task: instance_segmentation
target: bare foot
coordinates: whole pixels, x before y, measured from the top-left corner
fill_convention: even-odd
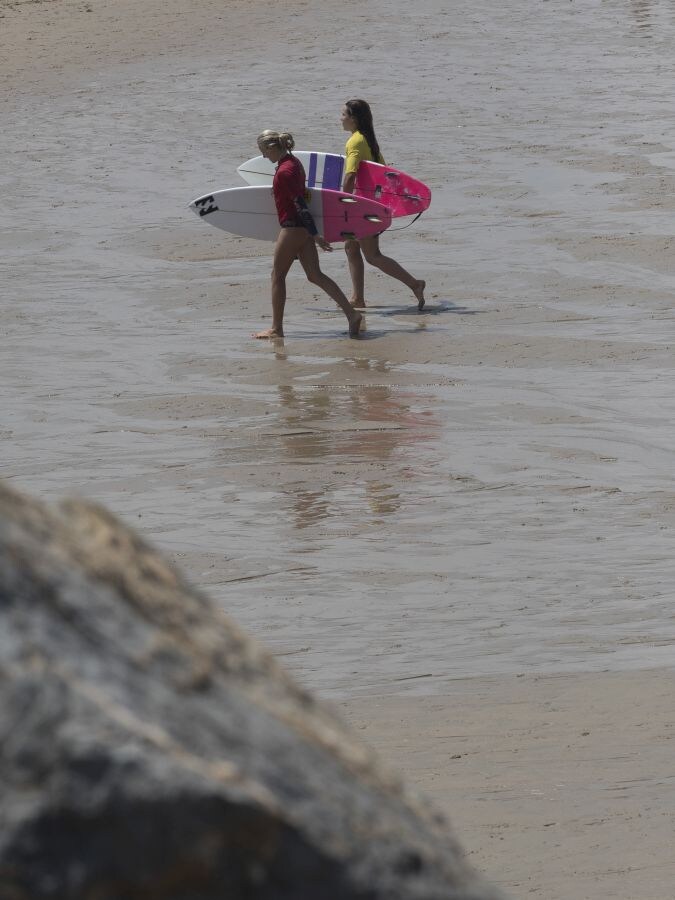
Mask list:
[[[349,321],[349,336],[355,338],[359,336],[361,326],[363,317],[359,313],[355,313],[353,317]]]
[[[279,329],[272,328],[256,333],[252,336],[257,339],[268,339],[283,338],[284,336],[283,331]]]
[[[351,299],[349,302],[351,306],[356,309],[366,308],[366,304],[365,300]]]
[[[418,302],[418,311],[423,311],[425,304],[424,291],[427,283],[423,280],[417,280],[414,285],[412,289],[415,296]]]

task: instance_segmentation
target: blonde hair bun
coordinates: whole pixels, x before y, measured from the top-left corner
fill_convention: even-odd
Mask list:
[[[282,145],[286,150],[291,151],[295,148],[295,142],[293,137],[291,133],[285,132],[279,133],[279,139]]]
[[[257,137],[257,143],[259,148],[266,147],[276,147],[289,152],[293,150],[295,143],[293,136],[287,132],[278,132],[270,129],[266,129]]]

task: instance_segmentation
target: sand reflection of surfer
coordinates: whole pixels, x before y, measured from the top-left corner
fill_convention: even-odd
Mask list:
[[[266,130],[261,133],[257,142],[262,155],[277,165],[273,183],[273,190],[280,226],[280,230],[275,246],[272,274],[272,327],[254,335],[260,339],[283,337],[283,318],[286,299],[286,277],[295,259],[299,259],[309,281],[324,290],[340,306],[348,320],[350,337],[358,337],[362,317],[349,303],[346,297],[335,282],[321,270],[316,245],[329,252],[332,248],[318,232],[312,216],[305,203],[305,173],[301,163],[291,153],[295,143],[291,134]]]
[[[631,9],[636,20],[638,28],[643,29],[650,29],[652,26],[652,17],[654,12],[652,0],[632,0],[631,4]]]
[[[278,385],[279,403],[288,433],[281,436],[281,444],[289,460],[306,468],[306,474],[298,485],[289,486],[286,493],[291,498],[296,528],[301,529],[317,526],[332,520],[336,528],[350,517],[367,524],[361,513],[370,509],[370,524],[380,524],[385,516],[395,513],[401,505],[401,494],[387,476],[393,456],[410,434],[401,424],[412,415],[403,398],[394,396],[388,386],[364,386],[362,390],[335,391],[318,387],[302,391],[291,385]],[[344,483],[344,460],[352,460],[355,477]],[[372,366],[368,360],[358,360],[357,367],[368,369]],[[367,477],[360,471],[365,463],[370,473]]]
[[[353,287],[351,306],[361,308],[366,306],[364,295],[364,268],[363,257],[368,262],[386,274],[400,281],[411,289],[417,300],[420,312],[424,307],[425,303],[424,295],[425,281],[415,278],[396,261],[382,254],[379,245],[379,236],[372,236],[356,240],[347,240],[345,246]],[[375,135],[370,105],[364,100],[358,99],[348,100],[342,111],[341,119],[344,130],[352,132],[346,144],[346,162],[342,188],[344,192],[354,193],[356,175],[360,161],[371,161],[385,163]]]

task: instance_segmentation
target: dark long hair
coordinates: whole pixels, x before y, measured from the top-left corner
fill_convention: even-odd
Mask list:
[[[365,100],[359,99],[351,99],[346,102],[345,106],[349,115],[356,121],[358,129],[364,136],[369,146],[374,161],[379,162],[380,156],[380,148],[374,130],[372,114],[369,104]]]

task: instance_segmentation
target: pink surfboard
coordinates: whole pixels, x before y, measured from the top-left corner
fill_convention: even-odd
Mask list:
[[[365,161],[360,163],[356,176],[355,194],[382,203],[391,211],[392,217],[398,217],[419,214],[427,209],[431,202],[431,190],[422,182],[405,173],[385,165]]]
[[[349,239],[366,237],[379,234],[388,228],[391,224],[392,215],[390,209],[383,204],[367,197],[350,194],[335,190],[320,189],[322,208],[323,235],[328,242],[341,242]],[[311,189],[310,195],[315,193],[317,189]]]
[[[360,163],[356,179],[355,194],[382,203],[390,209],[393,217],[416,215],[428,208],[431,201],[431,191],[424,183],[393,167],[365,161]],[[343,179],[345,159],[342,155],[300,150],[293,153],[305,169],[308,189],[319,188],[341,190]],[[260,155],[241,164],[237,170],[241,177],[250,185],[260,185],[271,184],[274,174],[274,164]]]
[[[220,229],[240,236],[276,241],[280,228],[272,191],[269,186],[248,186],[217,191],[197,198],[189,206],[199,218]],[[391,212],[387,207],[371,199],[335,190],[313,188],[306,191],[306,200],[318,231],[330,243],[379,234],[391,225]]]

